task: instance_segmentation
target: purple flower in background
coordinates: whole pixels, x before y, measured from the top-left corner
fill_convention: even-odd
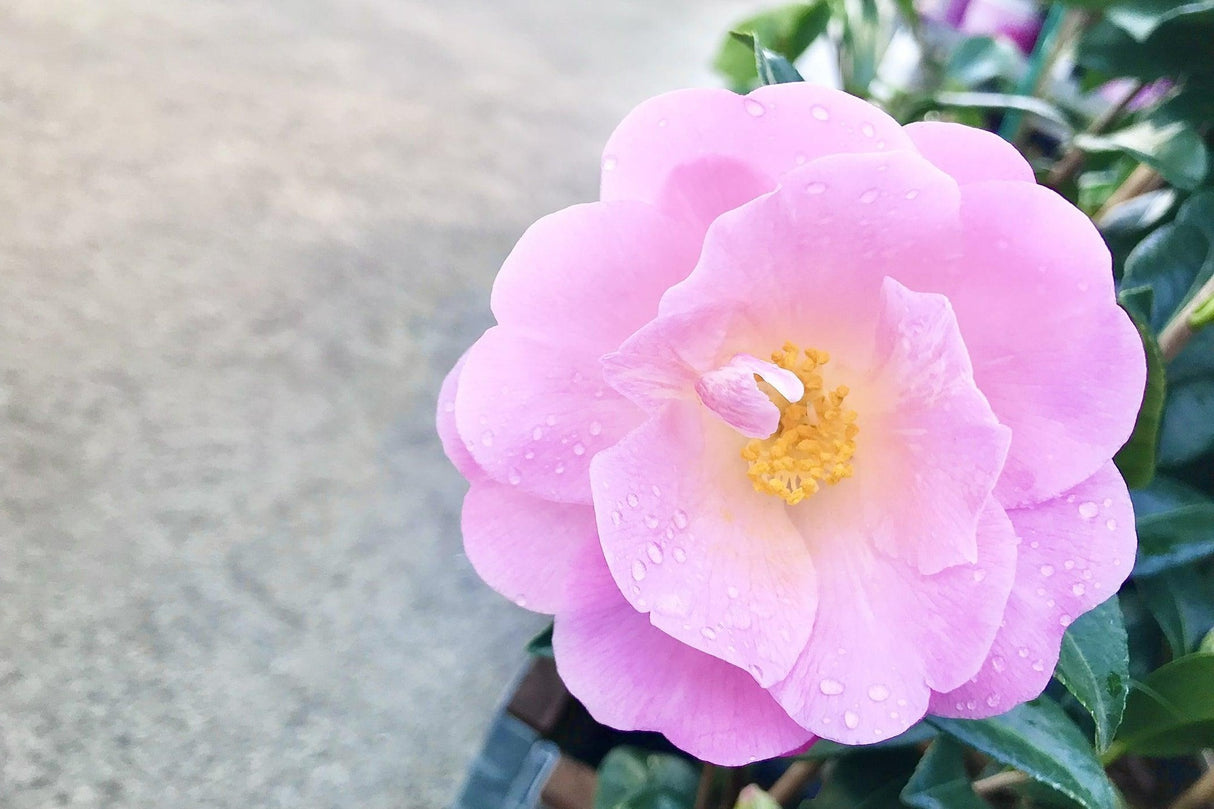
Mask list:
[[[1011,41],[1023,52],[1028,53],[1035,43],[1041,28],[1041,18],[1039,6],[1032,0],[933,0],[922,5],[922,12],[925,17],[937,20],[968,35],[1002,37]]]

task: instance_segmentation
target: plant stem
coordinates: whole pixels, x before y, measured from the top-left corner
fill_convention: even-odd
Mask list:
[[[1053,64],[1066,38],[1060,36],[1060,30],[1067,13],[1062,3],[1054,3],[1051,7],[1030,56],[1028,69],[1016,87],[1016,95],[1036,95],[1036,91],[1047,74],[1049,66]],[[1023,113],[1014,109],[1005,115],[998,130],[999,136],[1010,142],[1014,142],[1021,126]]]
[[[1086,154],[1080,149],[1072,144],[1051,170],[1045,183],[1056,190],[1067,181],[1081,168]],[[1086,134],[1100,134],[1107,130],[1121,115],[1129,104],[1144,87],[1144,82],[1138,80],[1119,101],[1108,108],[1085,129]]]
[[[816,776],[821,767],[821,761],[798,760],[792,763],[769,790],[769,794],[778,804],[787,805],[800,794],[806,784]]]
[[[1214,297],[1214,275],[1202,285],[1202,286],[1186,305],[1169,320],[1159,334],[1159,347],[1165,363],[1174,359],[1185,347],[1195,332],[1190,322],[1190,315],[1202,305]]]
[[[1154,189],[1162,185],[1162,179],[1155,170],[1144,164],[1140,164],[1110,196],[1097,212],[1093,218],[1099,226],[1112,209],[1121,203]]]
[[[1027,782],[1030,778],[1025,773],[1015,770],[1010,770],[992,775],[974,782],[972,786],[975,793],[984,796],[1002,789]]]
[[[694,809],[709,809],[716,772],[718,768],[714,764],[705,763],[702,769],[700,779],[694,804]]]

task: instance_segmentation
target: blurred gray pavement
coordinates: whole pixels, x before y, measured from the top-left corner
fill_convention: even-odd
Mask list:
[[[521,645],[543,620],[512,606],[479,583],[460,550],[457,515],[465,485],[442,457],[431,427],[435,393],[444,371],[489,322],[488,290],[500,261],[526,225],[546,212],[595,196],[599,150],[614,124],[638,100],[665,89],[712,82],[705,65],[723,27],[755,4],[731,0],[634,0],[576,4],[557,0],[5,0],[0,6],[0,807],[442,807],[449,801],[503,688],[522,661]]]

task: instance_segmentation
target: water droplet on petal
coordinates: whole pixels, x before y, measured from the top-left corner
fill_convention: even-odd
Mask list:
[[[638,582],[644,579],[646,575],[646,566],[639,560],[635,560],[632,565],[631,574],[633,579]]]
[[[627,502],[630,507],[636,508],[639,504],[639,500],[638,496],[634,493],[630,493],[627,497]]]
[[[532,432],[532,440],[539,441],[543,436],[543,429],[537,426]]]
[[[830,119],[829,112],[823,107],[819,105],[816,105],[811,108],[811,113],[815,119],[823,121]]]
[[[844,689],[843,684],[837,680],[829,679],[824,679],[819,684],[820,691],[825,695],[837,695],[842,693]]]
[[[1006,668],[1006,660],[1000,656],[996,656],[991,659],[992,668],[997,672],[1003,672]]]
[[[613,171],[616,167],[618,162],[616,156],[604,156],[602,163],[602,171]]]
[[[611,515],[612,520],[613,524],[617,526],[621,524],[622,518],[620,511],[613,511]]]
[[[581,456],[585,454],[586,450],[584,445],[580,443],[576,443],[572,448],[573,453],[577,456]]]
[[[686,561],[687,557],[686,551],[680,547],[676,547],[673,551],[673,556],[677,562],[682,563]]]
[[[731,585],[727,589],[727,594],[729,598],[734,599],[739,596],[739,592],[737,587]]]
[[[980,569],[973,571],[972,577],[975,582],[981,582],[986,578],[987,574],[986,570]]]
[[[1029,650],[1025,647],[1021,647],[1018,651],[1018,656],[1022,658],[1027,658],[1029,654]]]
[[[663,552],[659,545],[651,542],[646,546],[646,552],[651,561],[655,564],[660,564],[663,560]]]
[[[603,428],[600,422],[594,420],[589,426],[589,433],[593,436],[597,436],[601,434]]]
[[[861,133],[866,137],[873,137],[875,133],[873,126],[867,122],[861,125]]]
[[[560,475],[564,473],[565,467],[563,463],[558,462],[553,470],[555,474]]]
[[[867,692],[870,699],[876,702],[881,702],[887,699],[890,695],[889,689],[883,685],[878,684],[870,687]]]
[[[1111,531],[1116,530],[1118,525],[1116,519],[1111,518],[1106,521],[1106,528]]]
[[[660,498],[661,494],[661,489],[656,485],[651,486],[651,490],[654,496]]]
[[[759,117],[765,114],[766,108],[758,102],[752,99],[747,99],[744,105],[747,113],[753,117]]]
[[[1062,614],[1059,619],[1059,624],[1064,627],[1068,627],[1073,621],[1072,617],[1066,614]]]
[[[657,124],[659,128],[665,128],[668,124],[668,120],[663,118],[659,120]]]
[[[676,510],[672,516],[672,520],[675,526],[680,530],[685,529],[689,524],[688,516],[683,510]]]
[[[1040,566],[1040,574],[1044,577],[1049,577],[1053,575],[1055,571],[1054,567],[1048,564]]]
[[[805,189],[807,193],[816,195],[824,193],[827,187],[823,182],[814,182],[807,185]]]
[[[844,715],[844,724],[850,729],[855,729],[858,725],[860,720],[858,715],[852,711],[847,711]]]
[[[1093,519],[1099,512],[1099,508],[1095,502],[1084,502],[1079,507],[1079,514],[1085,519]]]
[[[487,430],[482,433],[481,442],[484,446],[488,447],[492,446],[493,442],[493,434],[491,430]]]
[[[1036,660],[1032,665],[1033,670],[1040,672],[1044,670],[1044,665],[1042,660]]]
[[[533,451],[528,450],[524,455],[524,460],[530,460],[534,459],[535,455]]]
[[[716,631],[710,627],[705,627],[701,628],[701,633],[703,637],[709,640],[714,640],[717,636]]]
[[[1000,701],[1000,696],[996,694],[992,694],[987,697],[985,701],[988,707],[993,708],[997,707]]]
[[[515,603],[520,607],[526,607],[527,603],[527,599],[523,596],[520,596],[515,599]]]
[[[908,200],[912,200],[918,197],[919,193],[918,189],[911,189],[906,192],[905,197]]]
[[[870,204],[878,198],[880,192],[876,189],[869,189],[861,194],[859,201],[864,204]]]
[[[651,514],[646,514],[644,517],[644,521],[646,526],[651,529],[657,528],[659,524],[657,517]]]
[[[518,485],[521,481],[521,474],[520,470],[516,468],[512,468],[508,475],[508,482],[512,485]]]
[[[1072,586],[1071,590],[1074,595],[1079,596],[1084,595],[1085,591],[1085,587],[1082,583],[1077,583]]]
[[[557,422],[555,415],[548,415],[545,420],[545,423],[550,427],[555,426]]]

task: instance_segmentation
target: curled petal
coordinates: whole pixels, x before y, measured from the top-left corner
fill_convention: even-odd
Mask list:
[[[981,181],[998,180],[1035,183],[1035,176],[1031,167],[1014,146],[994,133],[951,122],[915,122],[905,126],[904,131],[910,138],[919,153],[962,185]]]
[[[795,373],[747,354],[738,354],[726,365],[704,374],[696,384],[696,390],[702,402],[725,422],[745,436],[764,439],[777,430],[781,410],[758,385],[755,377],[760,377],[788,401],[797,402],[804,396],[804,385]]]
[[[468,444],[459,434],[456,423],[455,404],[459,381],[467,356],[466,351],[444,379],[438,396],[436,420],[437,432],[446,455],[459,472],[470,481],[481,478],[485,475],[474,459]]]

